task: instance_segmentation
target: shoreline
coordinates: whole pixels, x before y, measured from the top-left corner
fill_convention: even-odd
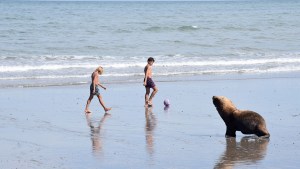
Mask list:
[[[229,74],[207,75],[200,75],[182,76],[160,77],[155,77],[154,75],[155,82],[163,83],[172,82],[178,82],[187,81],[191,82],[196,81],[194,82],[201,81],[216,81],[237,80],[248,80],[279,79],[295,79],[300,78],[299,72],[287,72],[283,73],[273,73],[267,74],[269,73],[259,74]],[[90,84],[90,82],[80,82],[76,83],[57,84],[39,85],[33,85],[9,86],[5,86],[0,88],[0,89],[19,88],[41,88],[46,87],[73,86],[79,86],[83,85]],[[103,84],[135,84],[140,83],[141,80],[142,82],[142,78],[133,80],[125,81],[110,81],[105,77],[101,77],[99,78],[104,79],[102,83]]]

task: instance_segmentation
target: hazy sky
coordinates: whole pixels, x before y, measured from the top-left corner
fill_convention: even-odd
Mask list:
[[[14,0],[17,1],[239,1],[237,0]],[[11,1],[9,0],[0,0],[1,1]]]

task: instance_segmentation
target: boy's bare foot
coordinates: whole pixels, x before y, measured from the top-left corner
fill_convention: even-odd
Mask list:
[[[86,108],[85,113],[93,113],[88,109],[87,110]]]
[[[105,112],[109,111],[113,108],[104,108]]]

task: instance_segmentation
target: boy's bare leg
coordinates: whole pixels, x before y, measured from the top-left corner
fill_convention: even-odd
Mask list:
[[[92,98],[93,100],[93,95],[90,95],[87,101],[86,108],[85,109],[85,113],[91,113],[91,111],[89,109],[89,103],[90,105]]]
[[[145,101],[145,107],[149,106],[148,105],[149,100],[150,88],[146,87]]]
[[[111,110],[111,108],[107,108],[104,104],[103,99],[102,101],[102,96],[100,95],[98,95],[98,98],[100,103],[105,111],[106,112],[110,110]]]
[[[147,104],[152,105],[152,100],[158,91],[158,88],[155,86],[153,89],[153,90],[150,97],[149,102],[149,103]]]

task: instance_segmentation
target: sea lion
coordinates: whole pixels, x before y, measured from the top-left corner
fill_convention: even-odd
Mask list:
[[[226,132],[226,137],[236,137],[236,131],[240,131],[244,134],[254,134],[258,136],[259,137],[263,137],[267,138],[271,136],[270,135],[266,127],[266,124],[264,119],[262,116],[255,112],[247,110],[241,110],[237,109],[233,103],[227,98],[223,96],[213,96],[213,103],[215,106],[219,114],[225,123],[227,127]]]

